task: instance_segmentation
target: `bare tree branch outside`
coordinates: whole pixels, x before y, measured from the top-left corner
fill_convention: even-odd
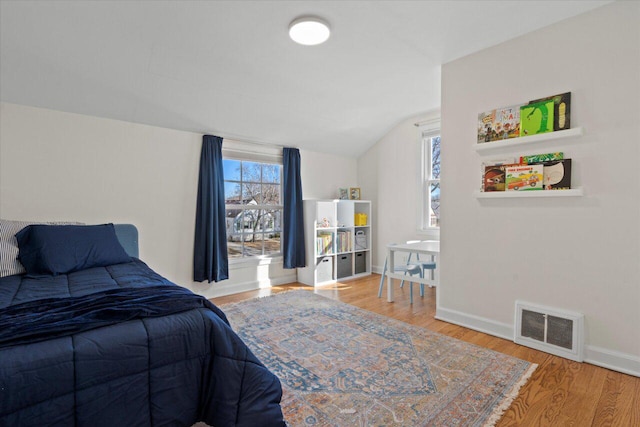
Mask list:
[[[440,157],[441,137],[439,135],[431,138],[431,171],[430,194],[430,216],[429,223],[435,227],[439,226],[440,212],[439,213],[440,201]]]
[[[226,159],[224,164],[227,234],[229,257],[243,257],[274,254],[280,253],[280,241],[282,212],[281,199],[281,165]]]

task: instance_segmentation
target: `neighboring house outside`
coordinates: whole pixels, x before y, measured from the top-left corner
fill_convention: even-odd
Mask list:
[[[275,215],[263,209],[248,209],[227,209],[226,214],[226,231],[228,241],[237,242],[242,240],[246,242],[274,238],[279,234],[280,226],[278,219]],[[244,200],[240,200],[240,196],[235,197],[228,197],[225,204],[236,204],[245,206],[257,206],[258,204],[255,198]]]

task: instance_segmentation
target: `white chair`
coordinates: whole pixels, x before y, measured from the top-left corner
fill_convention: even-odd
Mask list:
[[[415,264],[410,264],[408,261],[406,265],[394,266],[394,273],[404,272],[404,276],[408,275],[412,276],[417,274],[422,279],[422,266]],[[379,286],[378,297],[382,296],[383,287],[388,264],[388,257],[386,257],[385,260]],[[410,281],[410,303],[413,304],[413,283],[414,282]],[[423,289],[423,285],[421,283],[421,296],[425,295],[424,294]],[[404,279],[403,279],[400,286],[402,287],[404,283]],[[408,259],[410,259],[410,255]]]

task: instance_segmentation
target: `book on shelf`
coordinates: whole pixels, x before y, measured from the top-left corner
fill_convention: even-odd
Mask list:
[[[515,105],[496,109],[478,114],[478,143],[482,143],[518,137],[520,136],[520,111],[521,105]]]
[[[571,188],[571,159],[561,159],[563,160],[552,161],[543,163],[543,188],[546,190],[562,190]]]
[[[540,164],[524,165],[520,164],[518,165],[509,165],[505,167],[505,191],[522,191],[543,190],[543,172],[544,166]]]
[[[522,136],[526,136],[540,134],[554,131],[554,103],[553,99],[550,99],[523,105],[520,110],[520,132]]]
[[[556,131],[570,129],[570,118],[571,96],[571,92],[555,95],[548,97],[530,101],[530,105],[532,103],[545,102],[551,100],[554,102],[554,106],[553,110],[554,114],[553,119],[553,131]]]
[[[316,247],[318,255],[327,255],[333,253],[333,235],[330,233],[318,233],[316,237]]]
[[[515,158],[511,157],[505,158],[487,160],[481,164],[481,171],[482,181],[480,191],[504,191],[504,165],[515,163]]]
[[[486,192],[505,191],[505,173],[506,165],[493,165],[491,166],[486,166],[483,181],[484,184],[483,191]]]
[[[564,159],[564,152],[557,152],[553,153],[540,154],[534,155],[520,156],[519,164],[530,164],[561,160]]]
[[[338,253],[348,252],[351,251],[351,231],[338,231],[337,234],[336,248]]]

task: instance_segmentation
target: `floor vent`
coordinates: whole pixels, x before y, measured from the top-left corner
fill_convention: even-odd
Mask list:
[[[516,312],[514,341],[519,344],[569,359],[581,362],[583,361],[583,335],[584,315],[577,313],[516,301]]]

